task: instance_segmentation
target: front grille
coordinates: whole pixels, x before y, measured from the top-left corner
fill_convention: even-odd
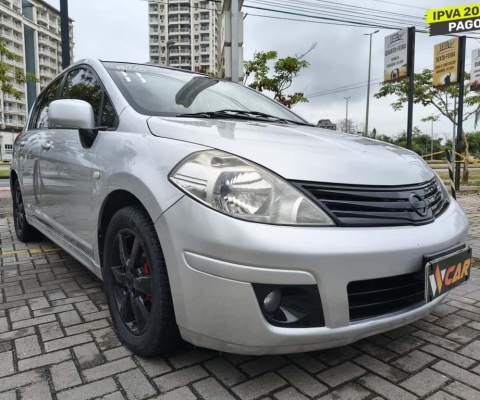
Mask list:
[[[315,201],[334,219],[338,226],[358,227],[363,226],[386,226],[419,225],[430,223],[443,212],[448,204],[448,196],[435,178],[427,182],[415,185],[393,186],[369,186],[303,182],[293,181],[294,185]]]
[[[347,287],[350,317],[350,321],[358,320],[382,315],[397,311],[411,306],[425,302],[425,277],[424,270],[420,272],[391,277],[350,282]]]

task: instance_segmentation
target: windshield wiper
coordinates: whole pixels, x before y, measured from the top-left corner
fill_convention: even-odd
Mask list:
[[[264,113],[255,111],[234,110],[230,110],[225,110],[213,111],[194,113],[180,114],[176,117],[207,118],[241,118],[245,119],[261,121],[265,122],[286,123],[284,124],[290,123],[298,125],[314,126],[310,124],[288,119],[278,117]]]

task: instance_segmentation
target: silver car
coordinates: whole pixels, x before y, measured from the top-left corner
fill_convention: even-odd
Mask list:
[[[469,279],[470,250],[466,245],[468,219],[427,164],[410,151],[370,139],[317,128],[269,98],[241,85],[178,69],[86,59],[66,69],[38,97],[23,132],[15,139],[11,178],[16,235],[23,241],[30,241],[40,232],[59,245],[104,281],[115,330],[123,343],[140,356],[153,356],[175,348],[181,338],[196,345],[233,353],[257,354],[302,352],[339,346],[405,325],[426,315],[444,299],[447,291]]]

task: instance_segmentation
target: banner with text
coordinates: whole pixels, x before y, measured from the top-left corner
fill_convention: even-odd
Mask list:
[[[458,37],[435,45],[434,52],[433,86],[438,87],[447,86],[458,82],[458,69],[459,47],[459,41]]]
[[[408,39],[408,29],[404,29],[385,37],[385,47],[384,70],[384,82],[399,80],[408,77],[407,63],[408,51],[407,47]]]
[[[451,34],[471,31],[480,29],[480,4],[471,4],[471,5],[448,7],[430,10],[427,10],[426,17],[426,21],[430,26],[430,36]]]
[[[471,64],[470,89],[472,91],[480,91],[480,49],[476,49],[472,51]]]

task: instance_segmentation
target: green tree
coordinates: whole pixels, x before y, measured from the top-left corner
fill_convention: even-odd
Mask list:
[[[294,78],[298,76],[302,70],[309,66],[309,62],[304,59],[306,55],[316,48],[317,43],[314,43],[309,50],[302,54],[278,59],[278,51],[259,52],[255,52],[253,60],[244,62],[244,84],[247,84],[248,79],[253,76],[253,81],[248,86],[260,92],[266,91],[273,93],[275,100],[289,108],[299,103],[308,101],[303,92],[298,92],[291,94],[284,93],[291,87]],[[270,76],[270,62],[274,62],[273,69],[274,73]]]
[[[459,98],[459,89],[457,85],[453,85],[440,88],[433,88],[433,71],[429,69],[425,69],[420,73],[414,75],[414,103],[426,106],[433,106],[444,116],[449,119],[452,123],[457,124],[456,119],[459,110],[449,106],[446,100],[447,96]],[[398,97],[391,105],[395,111],[401,110],[408,103],[408,80],[402,80],[400,81],[382,83],[379,92],[374,95],[375,98],[380,99],[392,95]],[[463,118],[463,122],[473,116],[480,113],[480,95],[469,90],[469,84],[470,74],[465,73],[466,84],[464,101],[465,107]],[[466,159],[469,157],[469,148],[468,139],[463,130],[462,134],[464,142]],[[468,182],[468,161],[465,159],[463,174],[463,180]],[[426,117],[424,121],[431,120],[432,117]]]
[[[17,89],[13,87],[14,83],[21,85],[25,84],[29,79],[35,82],[38,82],[38,78],[33,74],[29,73],[25,74],[23,69],[9,65],[4,60],[21,62],[21,57],[9,50],[4,41],[0,41],[0,53],[1,57],[0,66],[0,89],[3,94],[8,94],[12,95],[17,99],[21,99],[21,92]]]
[[[466,134],[469,145],[470,153],[476,157],[476,158],[480,158],[480,132],[478,131],[476,132],[471,132]]]

